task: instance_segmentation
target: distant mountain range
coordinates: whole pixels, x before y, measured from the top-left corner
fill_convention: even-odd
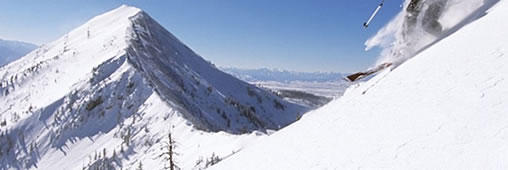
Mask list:
[[[4,40],[0,39],[0,66],[6,65],[7,64],[25,55],[30,52],[36,48],[37,48],[37,45],[32,44],[23,42],[16,41]]]
[[[265,81],[289,82],[294,81],[311,81],[315,82],[342,81],[342,73],[324,72],[298,72],[279,69],[270,69],[266,68],[254,69],[247,69],[228,67],[221,67],[220,69],[227,73],[228,73],[240,79],[248,82]]]

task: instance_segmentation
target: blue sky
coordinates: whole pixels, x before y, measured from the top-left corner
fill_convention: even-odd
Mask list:
[[[364,52],[364,42],[393,17],[401,8],[402,0],[386,1],[384,7],[368,29],[363,29],[362,24],[376,7],[380,1],[376,0],[124,0],[85,0],[49,0],[45,1],[23,0],[0,0],[0,38],[4,39],[25,41],[40,44],[46,43],[56,39],[95,16],[124,4],[132,5],[144,10],[171,32],[195,51],[206,59],[220,66],[229,66],[245,68],[279,68],[298,71],[313,72],[317,71],[330,72],[352,72],[365,69],[375,62],[379,50]]]

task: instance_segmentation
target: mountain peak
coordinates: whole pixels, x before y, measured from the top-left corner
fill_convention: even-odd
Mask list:
[[[123,4],[123,5],[120,6],[112,10],[98,16],[95,17],[98,18],[102,18],[119,16],[122,17],[127,17],[127,18],[135,15],[140,12],[142,12],[142,10],[136,7]]]
[[[130,18],[135,16],[138,14],[143,12],[141,9],[134,7],[126,5],[121,5],[121,6],[100,15],[94,17],[88,21],[84,24],[71,31],[61,38],[51,43],[50,42],[50,46],[57,43],[63,42],[67,40],[76,40],[76,42],[80,42],[79,44],[90,42],[90,40],[96,41],[99,44],[108,40],[104,40],[113,37],[120,40],[126,37],[129,32],[127,32],[132,25],[131,19]]]
[[[137,10],[135,9],[140,10],[142,10],[136,7],[125,4],[123,4],[117,8],[113,9],[116,10],[128,9]]]
[[[69,156],[65,154],[51,154],[58,150],[70,154],[91,154],[104,146],[99,142],[93,146],[87,143],[88,139],[109,141],[112,151],[127,150],[124,155],[146,154],[149,149],[152,155],[160,155],[150,141],[160,141],[168,132],[170,126],[175,137],[179,138],[199,133],[224,131],[230,134],[240,134],[259,131],[277,130],[297,120],[309,108],[297,104],[291,103],[272,93],[241,81],[219,70],[188,47],[148,15],[138,8],[124,5],[98,16],[49,44],[44,45],[18,60],[0,68],[0,105],[9,107],[0,107],[0,113],[13,113],[0,115],[0,120],[13,120],[0,125],[0,132],[9,131],[8,136],[17,136],[18,130],[31,138],[26,141],[37,143],[37,147],[42,149],[37,160],[25,155],[13,155],[20,152],[12,152],[10,157],[0,157],[0,161],[19,160],[13,163],[25,169],[32,167],[24,162],[32,162],[41,169],[68,169],[76,166],[83,156]],[[25,143],[24,141],[0,148],[0,153],[7,153],[6,148],[26,148]],[[191,163],[184,168],[192,167],[198,158],[190,155]],[[5,138],[0,138],[1,147],[10,143]],[[196,141],[209,141],[196,138],[192,139]],[[47,160],[63,160],[56,163]],[[88,151],[81,150],[85,144]],[[70,161],[77,161],[72,164],[66,164]]]
[[[116,8],[112,10],[97,16],[88,21],[85,25],[89,25],[87,26],[98,24],[102,25],[102,23],[111,23],[109,24],[120,22],[126,22],[131,17],[143,11],[140,9],[132,6],[124,5],[120,5],[122,6]]]

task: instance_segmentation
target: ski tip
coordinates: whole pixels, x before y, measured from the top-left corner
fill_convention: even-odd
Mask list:
[[[343,80],[347,82],[354,82],[352,81],[346,77],[342,77]]]
[[[355,82],[360,79],[364,77],[364,75],[360,75],[363,73],[357,73],[355,74],[354,74],[343,77],[344,80],[348,82]]]
[[[363,26],[365,29],[369,27],[368,26],[367,23],[364,23]]]

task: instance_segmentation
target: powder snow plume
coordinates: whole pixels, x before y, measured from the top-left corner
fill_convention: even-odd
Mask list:
[[[409,4],[410,0],[405,0],[402,10],[375,35],[366,41],[365,46],[367,51],[375,47],[381,48],[381,52],[376,63],[374,64],[379,65],[385,63],[392,63],[397,66],[415,55],[420,51],[435,42],[449,35],[460,28],[483,14],[491,7],[500,0],[422,0],[422,12],[417,18],[417,25],[411,33],[403,36],[404,30],[404,24],[407,13],[406,8]],[[438,21],[441,25],[443,30],[440,34],[434,35],[427,32],[421,26],[422,20],[429,3],[433,1],[447,1],[443,8],[443,12]]]

